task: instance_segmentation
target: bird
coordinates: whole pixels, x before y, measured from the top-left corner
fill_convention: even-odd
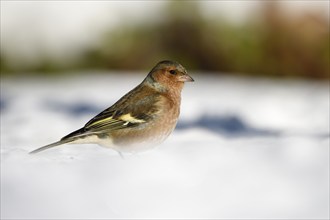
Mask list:
[[[175,61],[163,60],[156,64],[147,75],[142,82],[112,105],[91,119],[81,128],[65,136],[58,141],[44,146],[30,152],[30,154],[34,154],[55,147],[66,144],[97,144],[104,147],[110,148],[120,153],[125,152],[133,153],[147,150],[162,143],[172,132],[176,126],[180,112],[181,98],[181,92],[185,83],[194,81],[194,79],[190,76],[182,65]]]

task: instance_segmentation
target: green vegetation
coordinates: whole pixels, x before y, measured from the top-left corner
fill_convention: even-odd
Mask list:
[[[235,25],[221,18],[209,20],[202,15],[199,10],[198,2],[174,2],[167,4],[166,14],[159,21],[134,26],[126,25],[107,32],[101,36],[101,46],[86,49],[75,62],[65,66],[55,65],[52,60],[46,59],[36,66],[13,70],[6,64],[5,53],[1,58],[1,72],[9,74],[25,72],[43,73],[48,72],[52,74],[61,71],[85,69],[109,69],[113,70],[120,69],[137,70],[148,69],[158,61],[164,59],[171,59],[179,61],[191,70],[200,70],[220,73],[222,72],[251,75],[258,75],[278,77],[302,77],[314,79],[329,79],[329,50],[330,46],[329,39],[329,22],[326,17],[316,14],[303,14],[299,16],[291,16],[284,13],[275,1],[266,1],[261,12],[258,16],[252,17],[240,25]]]

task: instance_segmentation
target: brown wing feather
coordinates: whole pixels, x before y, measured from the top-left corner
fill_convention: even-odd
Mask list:
[[[83,135],[95,134],[103,132],[111,132],[112,130],[116,130],[140,125],[147,122],[152,119],[154,114],[157,110],[157,106],[156,105],[159,99],[159,94],[155,92],[152,88],[145,86],[140,85],[124,96],[113,105],[107,109],[103,111],[87,122],[84,127],[64,137],[62,140],[65,139]]]

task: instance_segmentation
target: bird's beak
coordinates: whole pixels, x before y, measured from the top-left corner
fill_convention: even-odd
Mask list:
[[[192,77],[187,74],[185,74],[179,77],[179,81],[184,82],[193,82],[194,80]]]

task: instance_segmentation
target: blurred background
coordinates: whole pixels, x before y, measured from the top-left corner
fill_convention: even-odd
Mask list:
[[[181,1],[44,1],[1,1],[1,75],[23,75],[69,74],[78,70],[141,70],[150,69],[158,60],[171,59],[179,61],[190,70],[199,70],[216,73],[269,76],[274,77],[297,77],[322,80],[329,79],[329,1]]]
[[[330,138],[329,73],[329,1],[90,1],[1,1],[1,50],[0,106],[1,156],[1,219],[179,219],[329,219],[329,142]],[[179,122],[175,130],[165,142],[157,148],[144,153],[120,156],[115,151],[94,145],[79,145],[59,147],[31,157],[28,152],[57,140],[82,126],[91,118],[112,104],[138,84],[156,63],[165,59],[176,60],[184,66],[196,82],[186,84],[183,90]]]

